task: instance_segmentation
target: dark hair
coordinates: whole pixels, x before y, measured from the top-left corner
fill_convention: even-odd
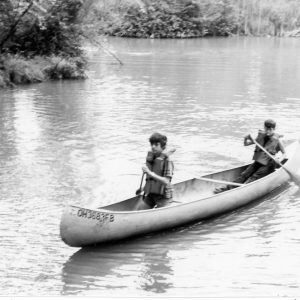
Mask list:
[[[274,120],[270,119],[269,119],[264,122],[264,126],[267,128],[271,128],[275,129],[276,125],[276,122]]]
[[[160,143],[162,148],[165,148],[167,142],[167,138],[166,136],[156,132],[152,134],[149,139],[150,144]]]

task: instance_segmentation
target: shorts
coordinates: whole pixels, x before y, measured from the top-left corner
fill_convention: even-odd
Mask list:
[[[171,204],[173,200],[172,198],[166,199],[163,195],[157,194],[147,194],[143,199],[144,202],[152,208],[155,207],[162,207],[167,206]]]

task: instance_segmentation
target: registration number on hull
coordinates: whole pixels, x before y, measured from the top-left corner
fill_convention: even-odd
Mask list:
[[[105,213],[83,208],[79,208],[77,211],[76,215],[81,218],[84,218],[96,220],[101,223],[112,222],[114,222],[114,215],[110,213]]]

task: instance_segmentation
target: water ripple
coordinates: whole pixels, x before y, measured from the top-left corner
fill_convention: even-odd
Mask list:
[[[67,247],[59,238],[59,223],[63,207],[68,204],[87,205],[93,207],[117,201],[133,195],[139,185],[150,133],[159,130],[168,136],[170,146],[177,148],[173,157],[175,168],[174,182],[229,168],[250,161],[254,147],[242,147],[242,137],[248,133],[256,133],[266,118],[271,117],[278,122],[278,132],[283,133],[285,144],[299,138],[299,60],[293,59],[298,56],[299,41],[282,39],[279,46],[272,39],[232,39],[144,40],[111,39],[112,46],[116,48],[124,63],[122,67],[112,63],[112,59],[97,52],[91,53],[89,79],[85,81],[61,81],[21,87],[0,93],[0,177],[1,210],[0,232],[1,236],[0,281],[4,295],[33,296],[39,295],[120,296],[196,296],[215,297],[296,296],[299,290],[300,248],[300,197],[298,187],[291,183],[250,205],[219,217],[170,230],[111,245],[80,250]]]

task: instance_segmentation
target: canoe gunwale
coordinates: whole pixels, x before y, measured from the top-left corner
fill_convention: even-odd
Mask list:
[[[91,208],[90,210],[98,212],[111,213],[117,215],[121,215],[136,214],[149,213],[158,211],[163,210],[170,210],[170,209],[184,206],[194,204],[192,203],[200,202],[208,200],[212,198],[216,199],[219,198],[223,198],[224,195],[231,193],[236,193],[259,183],[270,179],[272,177],[277,177],[278,173],[282,170],[284,172],[283,168],[278,168],[273,172],[264,177],[257,180],[249,183],[242,186],[238,186],[233,189],[224,191],[224,192],[218,194],[214,194],[198,199],[187,202],[180,202],[182,203],[177,202],[176,205],[167,206],[153,209],[137,210],[123,211],[111,210],[99,208]],[[181,182],[180,183],[186,182],[199,179],[195,177]],[[70,207],[77,208],[83,208],[76,205],[70,205]],[[287,179],[281,184],[284,184],[289,180]],[[250,164],[246,164],[241,166],[240,167],[244,167]],[[210,174],[202,176],[201,177],[212,175]],[[131,198],[124,200],[125,201],[131,199]],[[239,167],[235,167],[234,169],[239,168]],[[124,201],[120,201],[119,203]]]

